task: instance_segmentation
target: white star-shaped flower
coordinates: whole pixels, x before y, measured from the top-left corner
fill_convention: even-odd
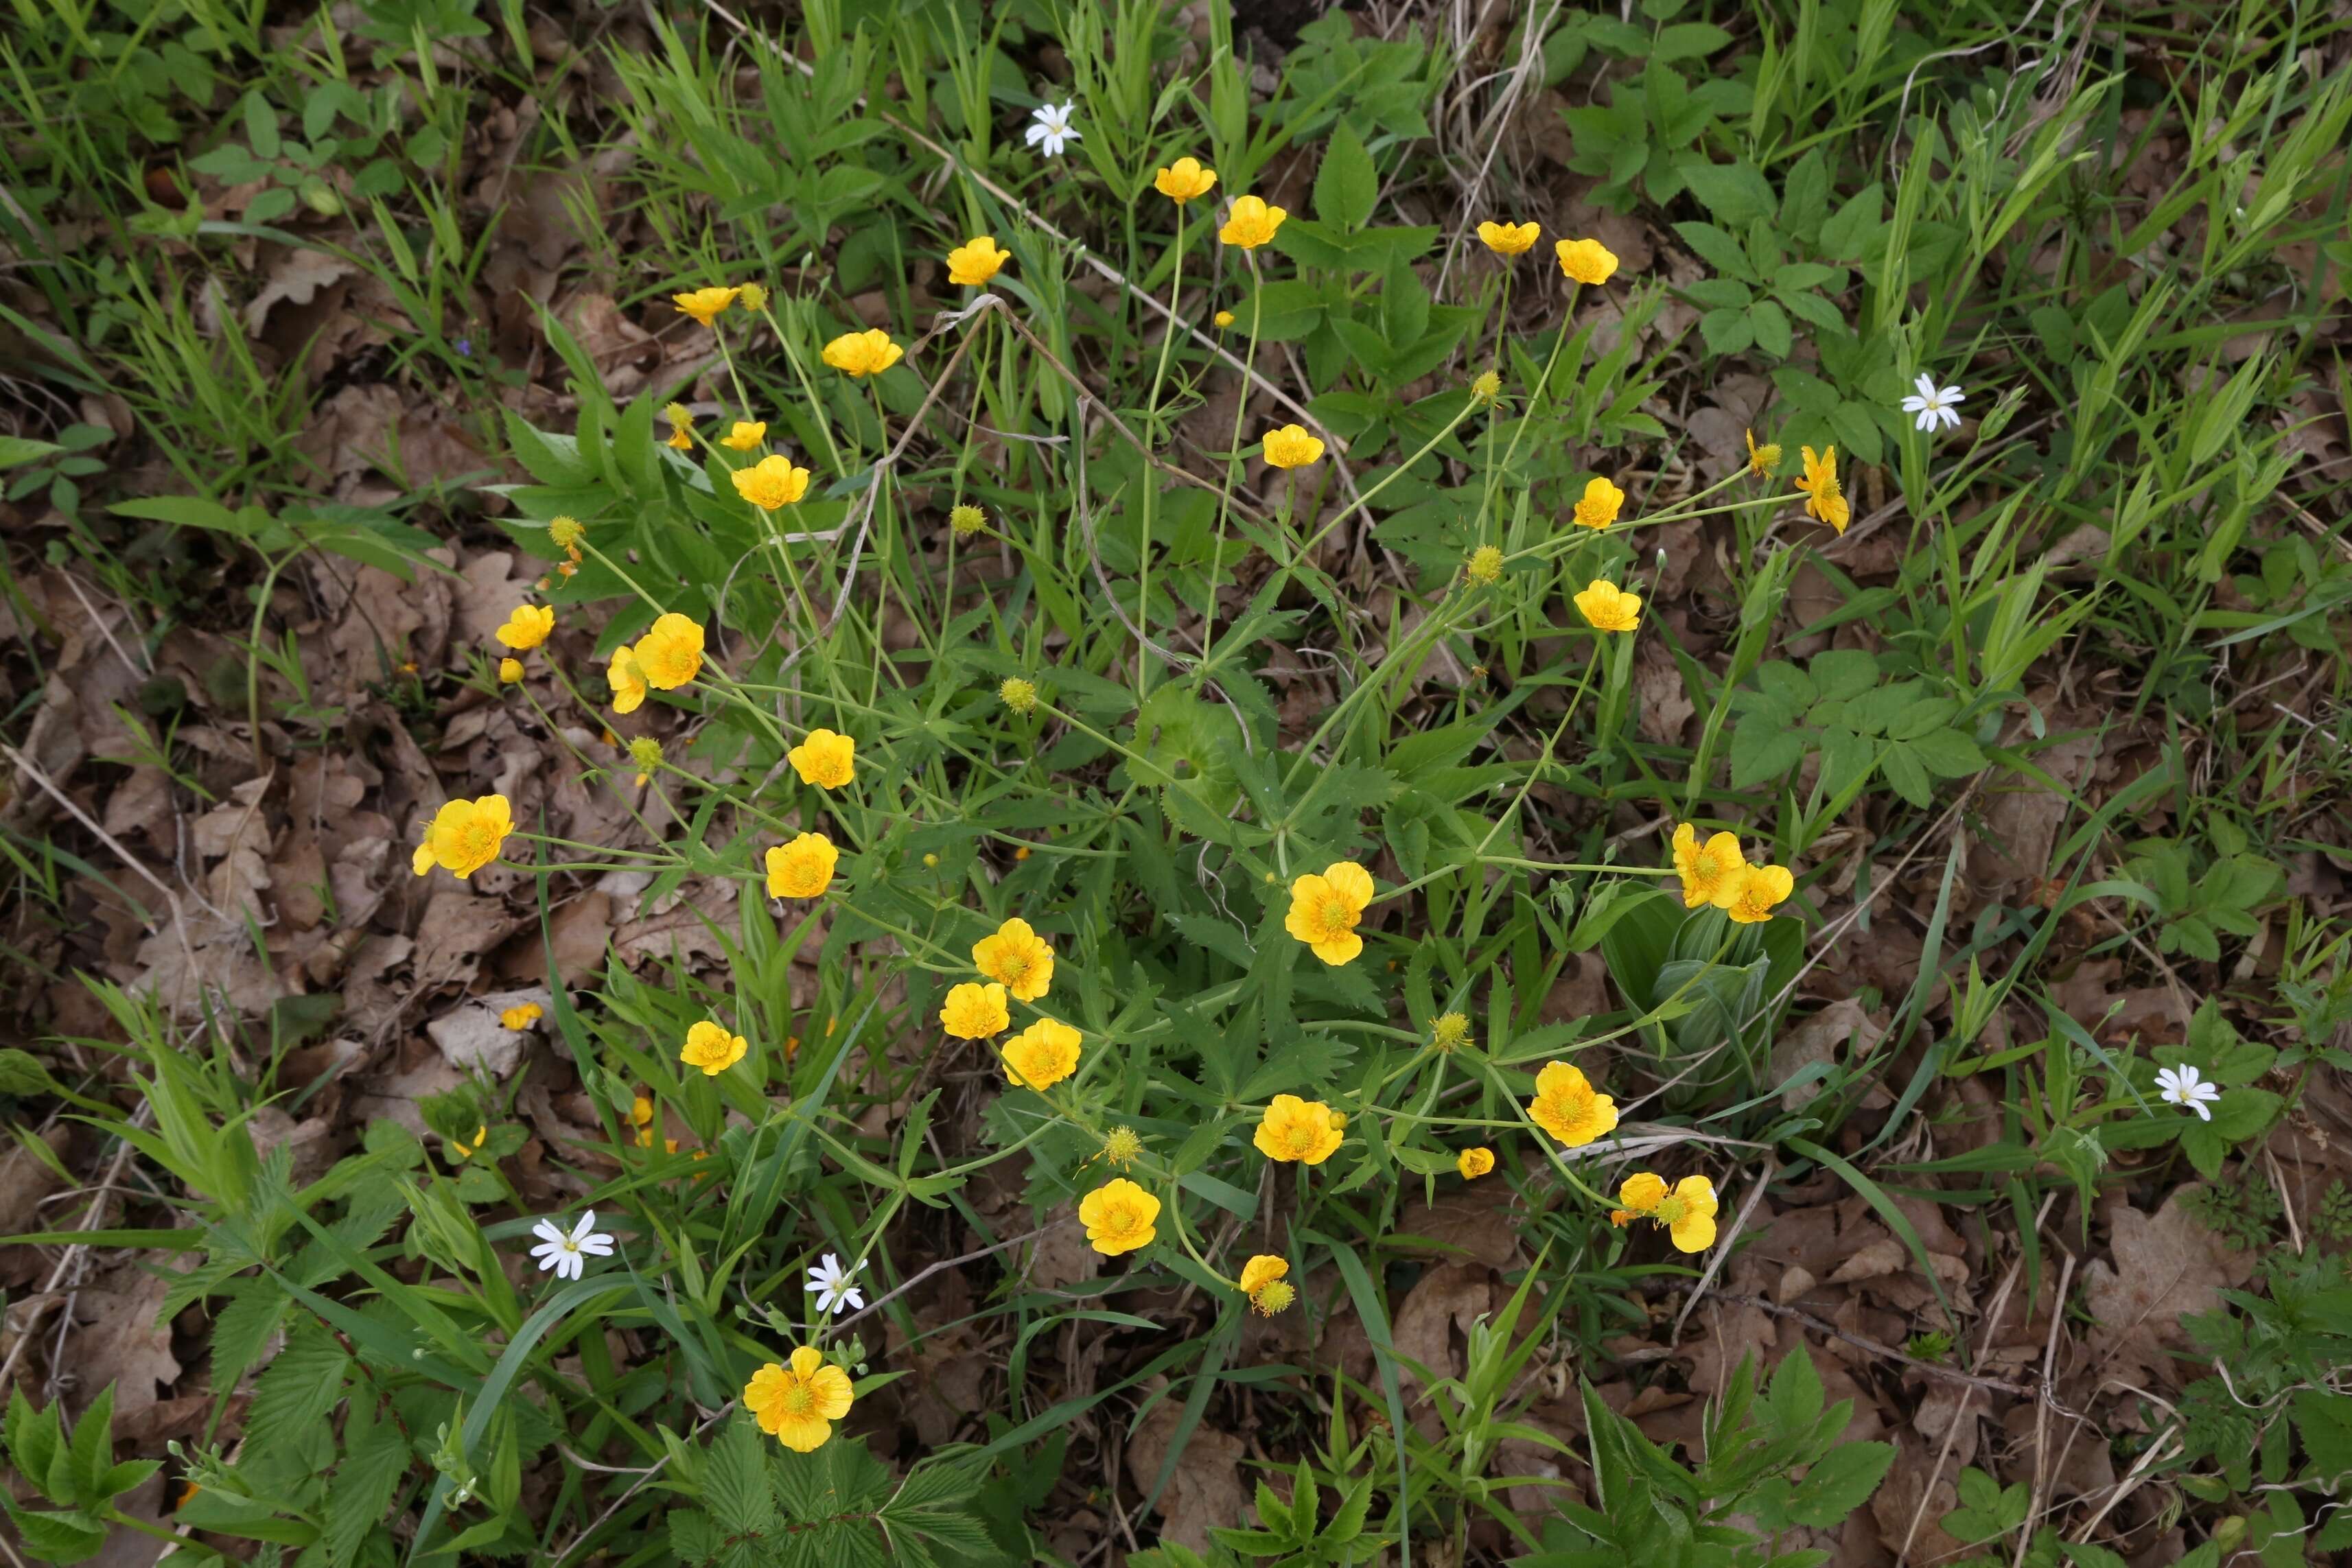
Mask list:
[[[2221,1092],[2215,1084],[2202,1080],[2197,1067],[2185,1064],[2179,1068],[2161,1068],[2157,1075],[2161,1099],[2193,1111],[2200,1120],[2210,1122],[2211,1114],[2206,1105],[2219,1100]]]
[[[817,1297],[816,1306],[820,1313],[838,1314],[847,1309],[864,1309],[863,1292],[851,1281],[860,1264],[844,1268],[835,1253],[824,1254],[820,1265],[808,1270],[806,1291]]]
[[[1938,389],[1931,376],[1922,373],[1916,378],[1916,395],[1905,397],[1901,405],[1904,411],[1916,416],[1916,428],[1922,433],[1932,433],[1940,422],[1948,428],[1956,428],[1960,421],[1956,406],[1965,400],[1962,389],[1957,386]]]
[[[530,1251],[542,1271],[553,1270],[560,1279],[579,1280],[583,1274],[586,1256],[611,1256],[614,1246],[614,1237],[594,1231],[594,1211],[589,1210],[568,1234],[555,1219],[541,1219],[533,1226],[533,1234],[541,1239]]]
[[[1048,102],[1036,108],[1025,133],[1025,141],[1030,146],[1039,148],[1045,156],[1057,157],[1063,154],[1066,141],[1081,139],[1080,132],[1070,124],[1076,102],[1071,100],[1057,106]]]

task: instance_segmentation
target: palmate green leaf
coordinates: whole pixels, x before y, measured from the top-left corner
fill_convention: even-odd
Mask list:
[[[1911,747],[1898,745],[1888,748],[1878,760],[1888,784],[1910,805],[1924,810],[1931,805],[1933,799],[1932,782]]]
[[[347,1422],[344,1437],[347,1451],[330,1485],[325,1504],[322,1539],[331,1568],[343,1568],[354,1560],[368,1533],[383,1522],[412,1459],[409,1446],[397,1426],[386,1417],[362,1427]]]
[[[259,1361],[271,1337],[284,1322],[290,1303],[284,1292],[266,1278],[236,1281],[230,1287],[230,1301],[215,1316],[212,1342],[211,1378],[215,1392],[226,1393]]]
[[[1750,282],[1757,279],[1745,248],[1732,235],[1711,224],[1687,222],[1674,225],[1675,231],[1698,256],[1719,272],[1730,277]]]
[[[1692,160],[1677,166],[1684,183],[1709,210],[1717,223],[1737,230],[1759,219],[1769,219],[1778,204],[1772,187],[1756,169],[1744,162],[1727,164],[1714,164]]]
[[[331,1330],[308,1315],[296,1320],[283,1349],[272,1359],[257,1382],[247,1426],[249,1445],[268,1452],[284,1452],[289,1445],[310,1443],[341,1398],[351,1362]]]
[[[1927,770],[1945,778],[1967,777],[1982,769],[1989,764],[1973,737],[1958,729],[1934,730],[1905,744],[1905,747]]]
[[[0,435],[0,471],[24,465],[41,457],[63,452],[67,448],[52,443],[13,435]]]
[[[116,1390],[110,1383],[76,1421],[66,1453],[52,1459],[49,1478],[54,1493],[60,1479],[69,1495],[60,1499],[79,1506],[95,1507],[112,1495],[105,1490],[106,1478],[113,1464],[111,1427]]]
[[[1743,719],[1735,727],[1729,748],[1733,788],[1744,789],[1790,776],[1801,766],[1812,738],[1808,732],[1774,723],[1769,716],[1758,715]]]
[[[61,1447],[60,1413],[56,1403],[37,1411],[18,1385],[11,1390],[5,1431],[6,1447],[15,1470],[37,1486],[43,1486]]]
[[[778,1500],[772,1492],[765,1453],[769,1441],[749,1412],[740,1410],[729,1421],[708,1452],[702,1478],[703,1500],[722,1536],[738,1537],[768,1533],[775,1522]],[[814,1517],[814,1500],[811,1511],[796,1517]]]
[[[78,1563],[94,1555],[105,1542],[108,1531],[104,1524],[79,1511],[35,1511],[20,1507],[11,1499],[0,1498],[18,1533],[25,1552],[35,1560],[63,1564]]]
[[[1700,319],[1702,336],[1709,351],[1717,356],[1730,355],[1747,349],[1754,340],[1754,330],[1748,310],[1725,308],[1708,310]]]
[[[1315,215],[1320,221],[1351,230],[1363,228],[1370,219],[1378,196],[1378,176],[1374,165],[1355,131],[1343,120],[1326,144],[1314,185]]]

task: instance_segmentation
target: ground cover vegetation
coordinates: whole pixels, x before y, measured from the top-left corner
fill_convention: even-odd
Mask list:
[[[772,6],[19,0],[0,48],[0,353],[8,1043],[0,1049],[0,1359],[10,1561],[922,1564],[2295,1564],[2352,1548],[2352,1160],[2347,363],[2352,24],[2340,6],[1784,3],[1160,5],[1149,0]]]

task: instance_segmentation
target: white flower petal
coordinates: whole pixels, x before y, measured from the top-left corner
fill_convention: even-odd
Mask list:
[[[595,1212],[592,1209],[585,1212],[576,1227],[571,1231],[571,1239],[576,1243],[593,1233]]]
[[[842,1292],[841,1301],[852,1308],[863,1310],[865,1303],[860,1289],[853,1287]]]
[[[2211,1116],[2202,1097],[2191,1099],[2187,1104],[2194,1112],[2200,1121],[2210,1123]]]
[[[614,1252],[614,1239],[610,1235],[598,1234],[587,1238],[578,1243],[579,1249],[583,1252],[598,1256],[609,1256]]]
[[[550,1243],[560,1243],[566,1239],[565,1232],[550,1219],[541,1218],[534,1225],[532,1234]]]
[[[1936,386],[1931,377],[1927,372],[1921,372],[1916,377],[1915,383],[1922,399],[1933,401],[1937,395]]]

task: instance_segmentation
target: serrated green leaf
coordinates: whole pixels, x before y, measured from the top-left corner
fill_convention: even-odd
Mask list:
[[[1362,229],[1369,221],[1378,196],[1378,175],[1373,164],[1356,131],[1343,120],[1335,129],[1325,148],[1314,185],[1315,215],[1319,221],[1349,230]]]

